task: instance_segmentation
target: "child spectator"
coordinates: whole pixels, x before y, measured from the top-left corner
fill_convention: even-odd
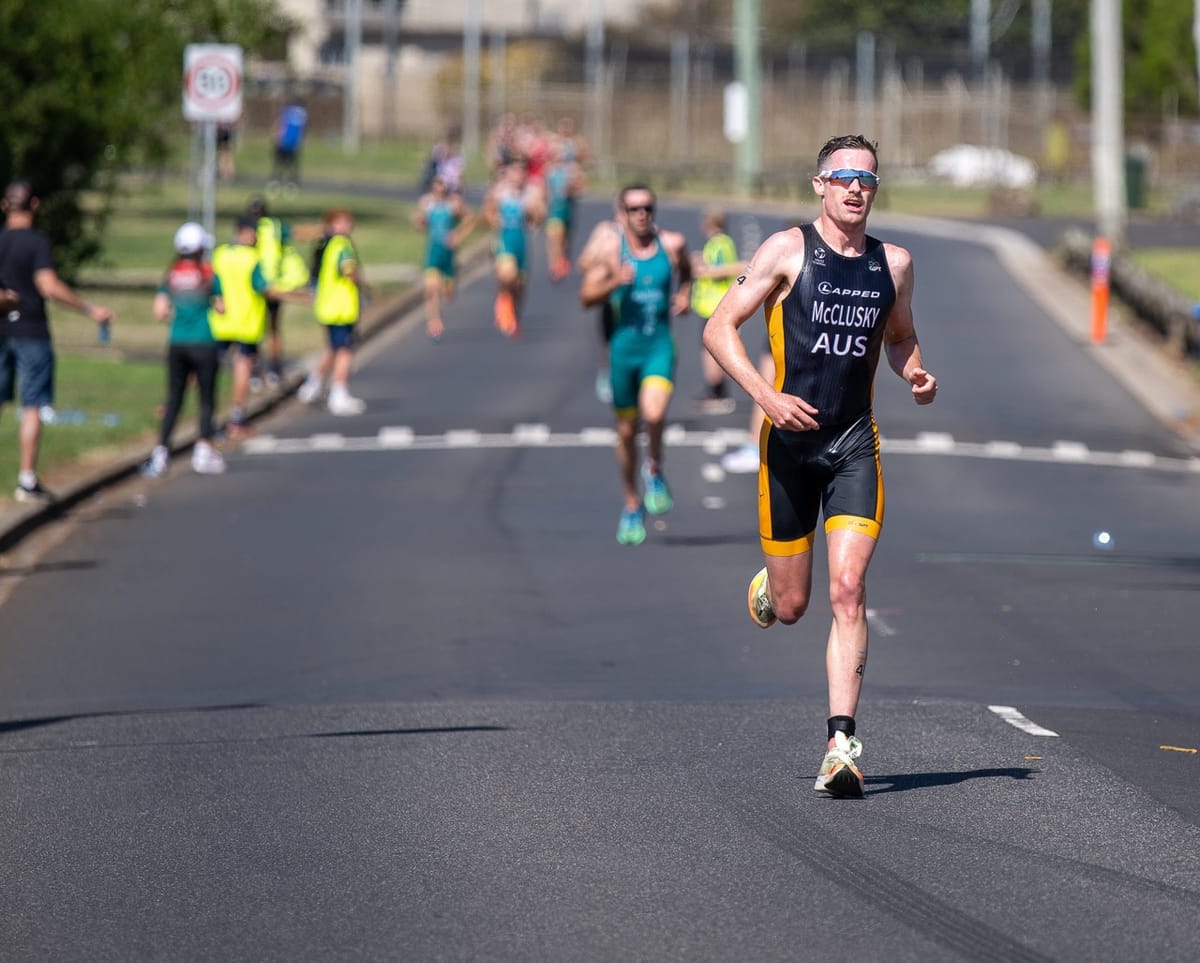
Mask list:
[[[326,329],[327,345],[316,367],[299,389],[298,398],[307,405],[316,402],[323,392],[326,379],[330,379],[327,409],[337,416],[350,416],[362,413],[366,406],[362,400],[351,395],[348,386],[352,363],[355,328],[360,316],[362,293],[366,287],[356,252],[350,236],[354,226],[353,216],[347,209],[329,210],[324,217],[325,237],[315,253],[313,274],[315,285],[313,308],[317,319]]]
[[[218,474],[225,471],[225,461],[213,445],[216,384],[220,352],[210,327],[208,310],[225,311],[219,281],[207,260],[207,250],[212,246],[212,239],[199,223],[187,222],[175,233],[174,246],[177,256],[168,269],[154,298],[153,313],[157,321],[170,323],[167,357],[168,397],[160,429],[159,442],[141,471],[144,476],[158,478],[165,472],[170,456],[170,441],[189,379],[195,378],[199,399],[199,436],[192,453],[192,469],[199,474]]]

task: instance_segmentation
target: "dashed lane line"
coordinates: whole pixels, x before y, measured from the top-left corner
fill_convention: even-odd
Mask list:
[[[1029,719],[1013,706],[992,705],[987,708],[1006,722],[1031,735],[1046,737],[1058,737],[1058,733],[1041,726]]]
[[[574,432],[553,432],[547,424],[518,424],[510,432],[483,432],[473,429],[453,429],[437,434],[420,435],[408,426],[388,426],[367,437],[328,432],[293,438],[264,435],[247,440],[241,450],[252,455],[421,450],[458,450],[536,448],[601,448],[613,446],[616,436],[612,428],[590,427]],[[1094,451],[1079,441],[1058,441],[1049,447],[1029,446],[1010,441],[962,442],[945,433],[926,432],[911,439],[881,437],[881,449],[888,454],[954,457],[1142,469],[1200,474],[1200,457],[1171,457],[1140,450]],[[667,446],[701,448],[712,457],[747,440],[744,430],[693,431],[674,424],[665,431]],[[704,477],[715,484],[724,479],[724,472],[708,471]]]

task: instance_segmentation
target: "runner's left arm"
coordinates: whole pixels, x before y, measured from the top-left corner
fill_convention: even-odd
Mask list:
[[[889,365],[895,373],[910,385],[914,401],[920,406],[935,401],[938,380],[924,368],[920,345],[916,334],[912,310],[912,298],[915,280],[911,255],[906,249],[890,244],[884,247],[896,289],[896,299],[887,321],[884,333],[884,347]]]

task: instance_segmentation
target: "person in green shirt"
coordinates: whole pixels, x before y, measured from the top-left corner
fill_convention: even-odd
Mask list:
[[[157,321],[170,323],[167,356],[168,396],[160,428],[159,441],[141,472],[146,477],[160,477],[166,470],[170,453],[170,441],[182,404],[188,382],[194,378],[199,396],[199,437],[193,449],[192,469],[201,474],[219,474],[225,471],[225,461],[213,445],[216,384],[220,361],[218,345],[211,331],[208,311],[224,312],[220,282],[206,258],[213,239],[199,223],[187,222],[177,230],[173,241],[177,256],[168,269],[154,298],[153,313]]]

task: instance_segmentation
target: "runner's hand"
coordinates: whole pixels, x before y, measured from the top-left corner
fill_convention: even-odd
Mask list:
[[[817,430],[820,426],[815,417],[819,413],[817,409],[798,396],[775,392],[762,406],[765,414],[776,427],[782,430],[797,431]]]
[[[937,388],[936,378],[922,368],[914,368],[910,374],[909,379],[914,400],[919,405],[931,404],[935,399]]]

